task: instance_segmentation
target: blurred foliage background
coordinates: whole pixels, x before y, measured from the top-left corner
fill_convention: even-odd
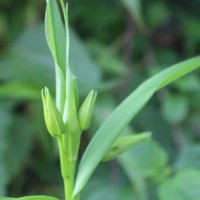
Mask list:
[[[98,90],[98,97],[94,113],[93,123],[89,131],[82,136],[81,155],[88,142],[99,126],[119,103],[145,79],[172,64],[197,55],[200,49],[200,38],[199,15],[200,1],[178,0],[103,0],[99,1],[87,0],[69,0],[69,12],[71,28],[71,65],[79,79],[79,89],[82,99],[91,88]],[[0,195],[19,196],[30,194],[45,194],[54,195],[62,198],[62,186],[57,149],[45,128],[40,97],[41,88],[47,86],[54,92],[54,72],[53,61],[46,43],[43,26],[45,7],[45,1],[37,0],[0,0]],[[153,135],[153,140],[141,145],[109,163],[103,163],[99,166],[82,195],[83,200],[166,200],[170,199],[177,200],[189,199],[194,200],[200,199],[200,103],[200,84],[199,71],[185,77],[159,92],[133,121],[125,131],[132,132],[151,131]]]

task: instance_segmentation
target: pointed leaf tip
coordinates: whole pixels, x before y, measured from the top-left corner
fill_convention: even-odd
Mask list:
[[[122,136],[118,138],[117,139],[112,146],[107,152],[105,155],[102,160],[103,162],[112,160],[113,159],[131,149],[135,147],[143,142],[148,141],[151,137],[151,132],[144,132],[146,133],[142,133],[134,135]]]

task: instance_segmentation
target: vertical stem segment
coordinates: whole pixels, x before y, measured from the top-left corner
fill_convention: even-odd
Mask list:
[[[79,200],[79,197],[77,197],[73,198],[72,195],[74,188],[74,181],[75,173],[76,161],[69,161],[66,153],[64,149],[63,142],[61,137],[59,137],[58,140],[59,152],[60,156],[60,160],[61,172],[64,183],[65,196],[65,200]]]
[[[64,182],[65,196],[65,200],[74,200],[74,198],[72,198],[72,195],[74,187],[74,182],[75,166],[75,162],[68,162],[68,172],[67,177],[64,178]]]

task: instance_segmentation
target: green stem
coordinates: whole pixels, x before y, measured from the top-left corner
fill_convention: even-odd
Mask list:
[[[63,142],[61,137],[58,137],[57,139],[58,143],[60,158],[60,164],[62,177],[63,179],[67,177],[68,175],[68,167],[66,157],[64,150]]]
[[[74,199],[75,200],[80,200],[80,194],[77,194]]]
[[[68,162],[68,173],[67,177],[64,178],[64,182],[65,196],[65,200],[74,200],[74,198],[72,198],[72,195],[74,187],[74,182],[75,166],[75,162]]]
[[[61,172],[64,183],[65,196],[65,200],[79,200],[79,197],[77,197],[73,198],[72,195],[74,188],[74,180],[75,172],[76,162],[74,161],[69,161],[66,153],[64,149],[63,142],[61,137],[59,137],[58,140],[59,151],[60,157]]]

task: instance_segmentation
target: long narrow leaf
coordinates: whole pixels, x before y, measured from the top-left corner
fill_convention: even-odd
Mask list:
[[[62,69],[63,74],[65,74],[66,60],[66,35],[64,29],[64,28],[56,0],[47,0],[47,4],[45,20],[45,31],[48,44],[53,56],[55,61],[56,61],[58,66]]]
[[[59,199],[54,197],[48,196],[44,196],[40,195],[42,196],[29,196],[16,198],[8,197],[0,197],[0,200],[16,200],[14,199],[19,200],[59,200]]]
[[[172,66],[149,79],[142,84],[129,96],[124,100],[110,116],[102,125],[97,132],[94,137],[91,141],[84,154],[79,168],[74,191],[74,196],[78,194],[83,188],[87,182],[97,166],[105,154],[122,131],[139,111],[140,111],[153,95],[156,91],[169,84],[184,75],[200,67],[200,56],[191,59]]]

